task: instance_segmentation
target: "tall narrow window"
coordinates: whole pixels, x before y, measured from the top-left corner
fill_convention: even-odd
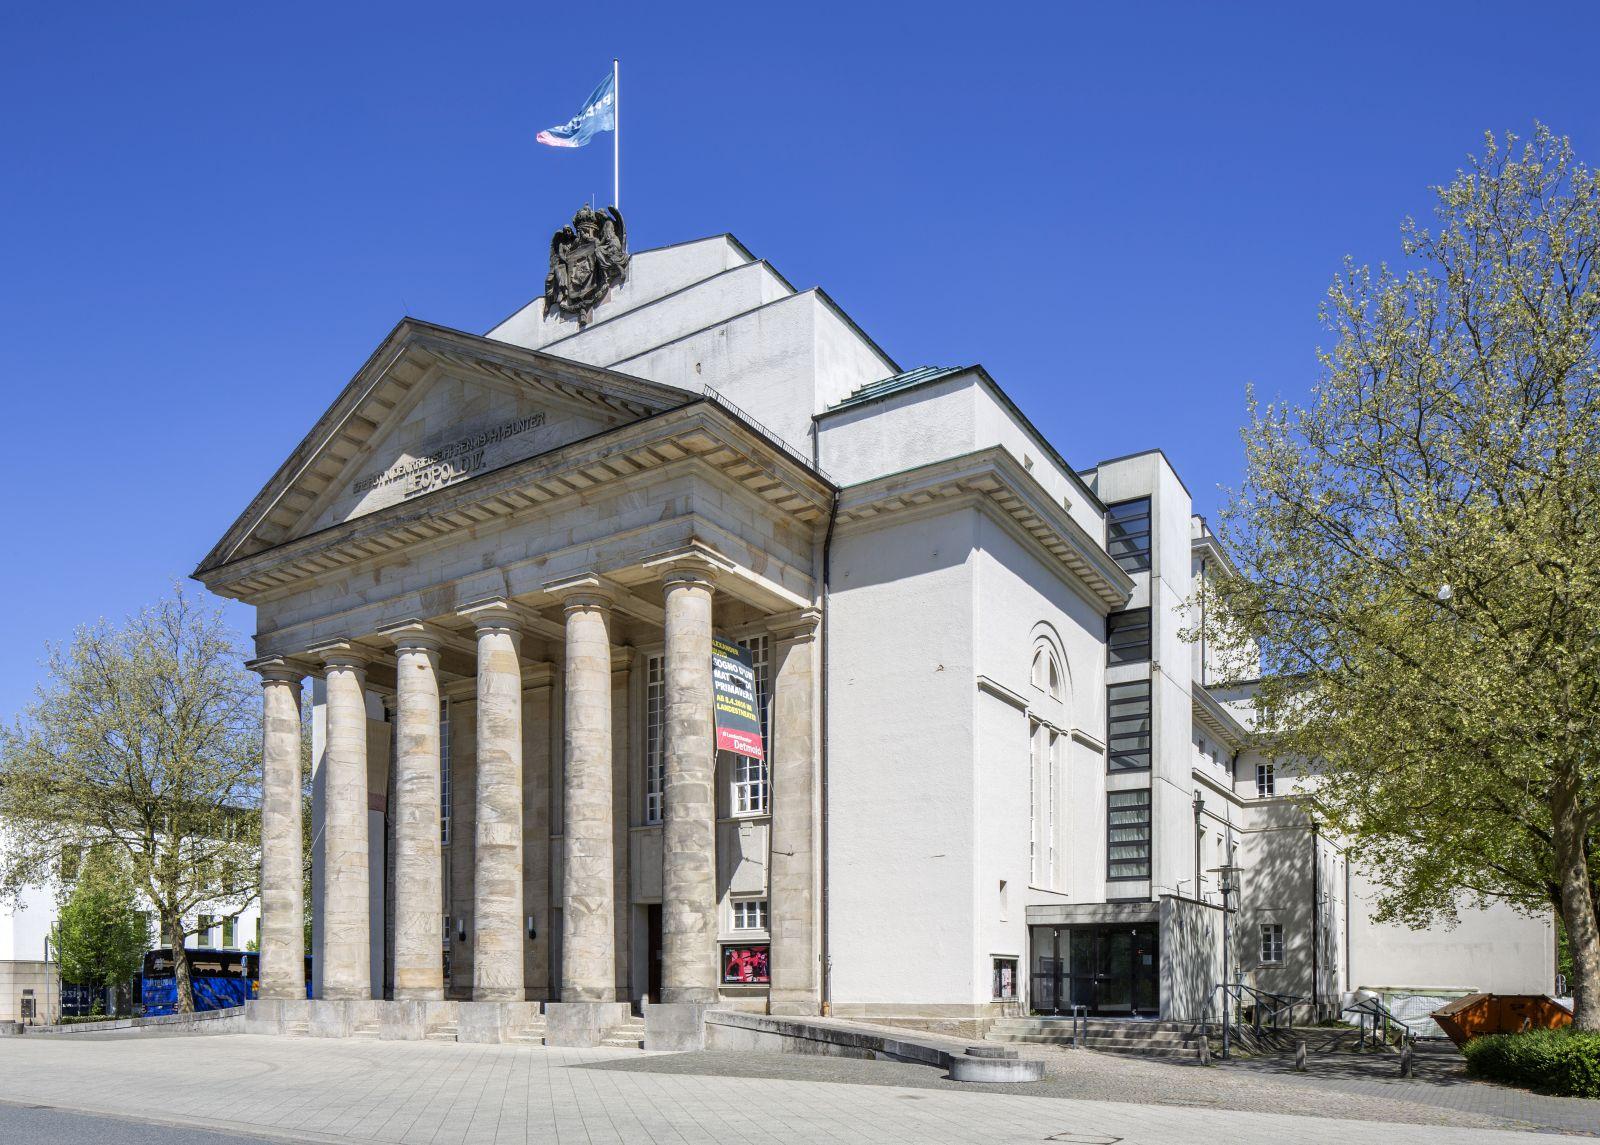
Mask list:
[[[231,949],[235,947],[237,935],[237,919],[233,917],[223,919],[221,926],[221,947]]]
[[[1043,724],[1030,721],[1030,883],[1035,886],[1050,889],[1055,887],[1056,851],[1057,760],[1059,736]]]
[[[1146,497],[1117,503],[1107,507],[1107,549],[1109,554],[1124,571],[1130,573],[1148,571],[1151,566],[1151,538],[1150,499]]]
[[[448,699],[441,697],[439,717],[440,771],[440,820],[441,844],[448,847],[450,840],[451,802],[450,777],[450,719]]]
[[[1143,662],[1151,659],[1151,611],[1147,607],[1109,614],[1107,618],[1107,661],[1109,665]]]
[[[644,822],[649,825],[663,822],[665,689],[664,672],[664,656],[647,657],[645,675],[645,723]]]
[[[1108,880],[1141,880],[1150,878],[1151,834],[1151,792],[1147,789],[1108,792]]]
[[[735,815],[765,814],[768,810],[768,770],[765,758],[759,760],[736,754],[732,757],[730,772],[732,783],[730,805]],[[770,684],[770,641],[766,633],[737,640],[737,644],[750,652],[754,677],[757,706],[765,754],[770,751],[769,713],[771,693]]]
[[[1267,762],[1257,764],[1256,777],[1257,794],[1262,797],[1275,795],[1275,764]]]
[[[1109,771],[1150,769],[1151,763],[1151,685],[1148,679],[1107,686],[1107,742]]]
[[[1282,924],[1274,923],[1260,924],[1260,959],[1261,963],[1281,964],[1285,959],[1285,951],[1284,930]]]

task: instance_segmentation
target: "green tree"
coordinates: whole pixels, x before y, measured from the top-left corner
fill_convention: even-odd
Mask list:
[[[135,889],[124,858],[104,847],[96,847],[85,858],[76,881],[61,907],[52,936],[62,979],[77,984],[116,988],[128,982],[139,970],[151,937],[147,917],[138,909]]]
[[[1237,558],[1241,575],[1218,585],[1208,613],[1212,639],[1247,652],[1234,674],[1259,674],[1261,730],[1280,750],[1318,761],[1323,777],[1309,803],[1350,840],[1357,860],[1382,875],[1382,916],[1418,924],[1453,915],[1459,902],[1505,901],[1529,912],[1559,912],[1570,943],[1579,1027],[1600,1029],[1600,371],[1600,186],[1568,144],[1541,126],[1529,142],[1488,137],[1485,150],[1436,193],[1434,227],[1405,222],[1400,267],[1346,267],[1329,291],[1322,315],[1336,339],[1309,405],[1251,403],[1245,480],[1224,511],[1221,532]]]
[[[106,847],[122,857],[138,890],[156,911],[162,941],[178,950],[198,926],[198,913],[214,904],[247,902],[259,892],[259,753],[261,708],[258,683],[242,667],[241,649],[218,612],[198,609],[180,590],[117,627],[104,622],[79,629],[70,647],[51,651],[48,681],[15,726],[0,733],[0,819],[11,827],[8,846],[0,857],[0,896],[15,898],[24,887],[58,884],[58,858],[66,851]],[[178,1010],[193,1010],[193,993],[186,959],[176,959]]]

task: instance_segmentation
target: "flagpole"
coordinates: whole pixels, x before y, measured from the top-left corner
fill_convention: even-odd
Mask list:
[[[619,74],[619,58],[613,58],[613,96],[614,106],[613,110],[614,124],[613,137],[614,181],[613,204],[620,212],[620,97]]]

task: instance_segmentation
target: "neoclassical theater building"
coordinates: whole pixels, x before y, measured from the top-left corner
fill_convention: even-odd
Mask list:
[[[1354,989],[1548,989],[1554,958],[1549,921],[1468,911],[1456,932],[1422,935],[1369,923],[1364,880],[1285,797],[1303,780],[1250,744],[1248,689],[1216,687],[1206,649],[1179,636],[1194,584],[1228,561],[1164,454],[1154,450],[1074,469],[981,366],[905,368],[819,289],[799,290],[729,234],[584,263],[592,218],[542,296],[480,336],[406,319],[387,335],[196,571],[210,590],[254,606],[264,703],[263,998],[304,997],[302,919],[309,914],[316,998],[589,1003],[712,1003],[780,1014],[964,1020],[1024,1011],[1196,1016],[1226,974],[1333,1009]],[[712,637],[747,648],[761,698],[762,758],[716,751],[712,702]],[[301,757],[308,745],[313,766],[312,899],[302,902]],[[1219,870],[1238,869],[1225,967]]]

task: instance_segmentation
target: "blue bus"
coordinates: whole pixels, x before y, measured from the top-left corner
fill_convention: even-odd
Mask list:
[[[196,1011],[234,1007],[259,996],[259,954],[252,951],[206,948],[187,948],[183,952],[189,964]],[[146,952],[140,982],[141,1013],[148,1017],[175,1013],[177,989],[171,947],[163,947]],[[306,956],[307,997],[311,987],[311,958]]]

